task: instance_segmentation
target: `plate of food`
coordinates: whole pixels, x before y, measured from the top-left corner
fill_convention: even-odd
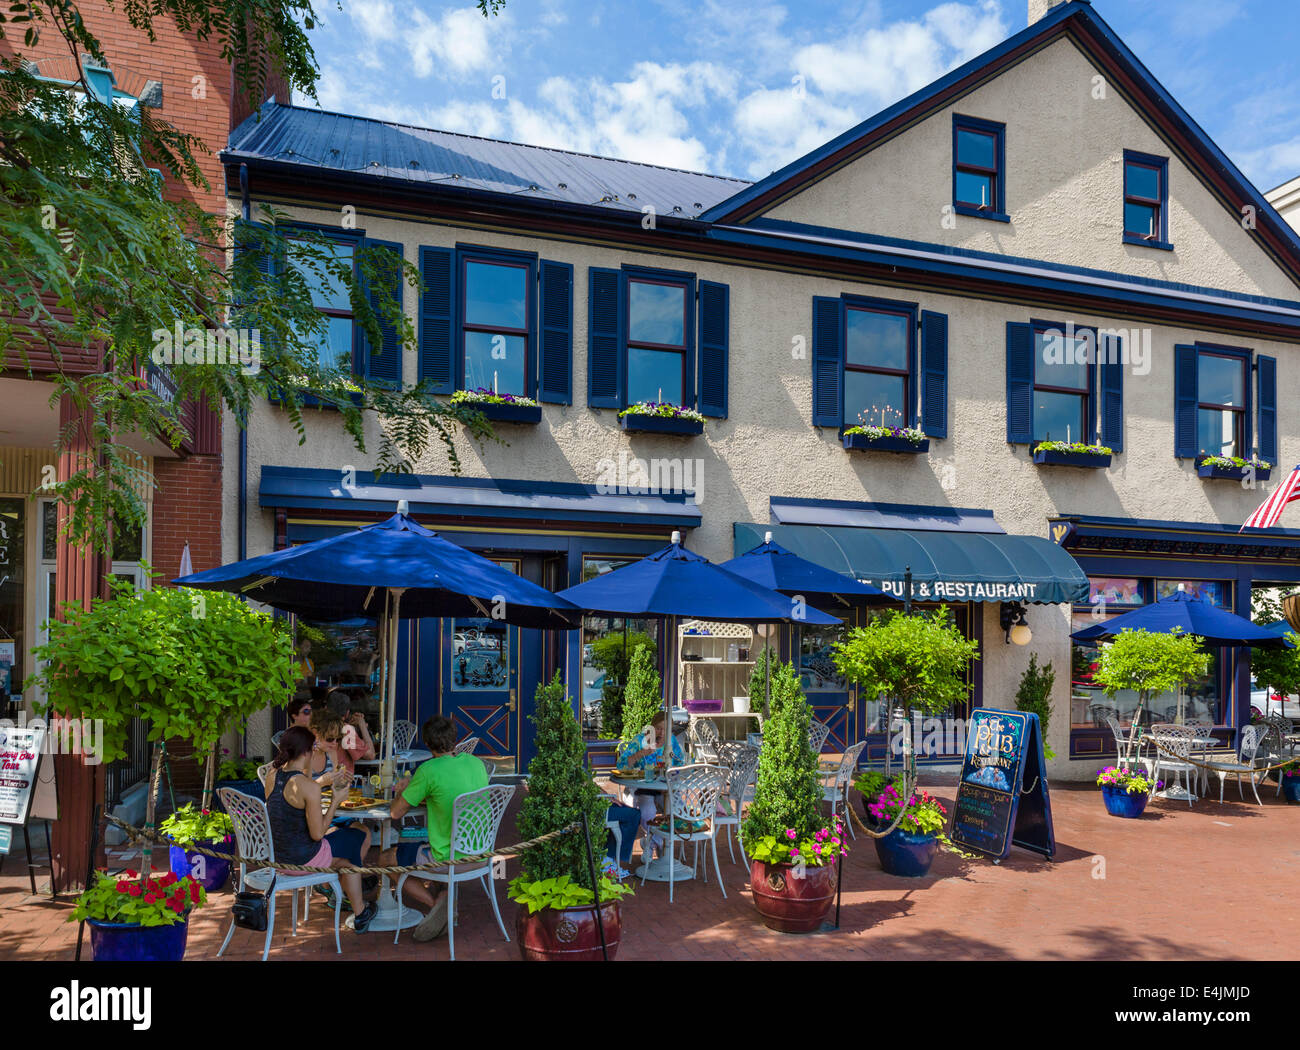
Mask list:
[[[374,807],[382,804],[384,800],[371,797],[362,797],[354,798],[350,797],[340,804],[339,808],[345,810],[356,810]]]
[[[642,779],[644,775],[642,770],[638,769],[624,769],[616,768],[611,772],[610,776],[617,779],[634,780]]]

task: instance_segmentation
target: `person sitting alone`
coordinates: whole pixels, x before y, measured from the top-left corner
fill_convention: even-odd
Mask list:
[[[293,725],[281,737],[278,751],[263,780],[272,842],[277,862],[303,865],[307,869],[332,869],[351,866],[360,867],[368,835],[355,829],[329,827],[340,804],[347,797],[351,777],[344,768],[337,768],[332,780],[332,796],[328,807],[323,809],[321,787],[307,773],[316,742],[311,730]],[[377,912],[377,904],[364,902],[361,876],[356,873],[338,875],[354,913],[347,924],[358,933],[365,932]]]
[[[460,795],[488,786],[488,774],[481,759],[469,754],[453,755],[457,733],[452,721],[444,716],[435,716],[424,723],[421,732],[422,740],[433,757],[422,763],[413,774],[397,782],[390,810],[393,822],[399,821],[414,807],[423,804],[426,810],[427,844],[404,843],[383,853],[379,861],[382,866],[412,866],[451,859],[450,844],[454,801]],[[403,886],[405,898],[413,905],[426,910],[426,915],[413,932],[413,940],[421,942],[431,941],[445,932],[448,922],[448,897],[446,886],[411,877]]]

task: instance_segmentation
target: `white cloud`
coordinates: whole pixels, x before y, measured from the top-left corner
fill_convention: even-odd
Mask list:
[[[497,20],[485,18],[475,7],[452,10],[435,19],[416,9],[410,12],[411,25],[403,35],[410,53],[415,74],[420,77],[428,77],[436,71],[441,75],[460,75],[483,70],[496,61],[491,37]]]
[[[835,105],[820,97],[806,93],[800,98],[793,87],[781,90],[764,89],[750,93],[738,103],[734,115],[734,127],[748,155],[752,157],[748,172],[749,177],[760,178],[821,145],[854,123],[855,115],[851,109]]]

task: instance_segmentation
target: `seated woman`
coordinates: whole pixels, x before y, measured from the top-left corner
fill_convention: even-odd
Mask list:
[[[665,713],[659,710],[651,724],[654,740],[658,746],[650,747],[644,734],[635,739],[620,752],[617,763],[619,769],[641,768],[648,776],[654,766],[662,762],[669,766],[684,765],[684,753],[676,736],[666,731],[667,721]],[[647,826],[656,816],[661,793],[637,789],[634,793],[634,805],[640,812],[641,826],[652,842],[657,856],[661,850],[664,840]],[[624,852],[629,859],[621,865],[626,868],[630,862],[630,837],[623,830]],[[665,761],[665,748],[670,746],[671,761]],[[667,743],[661,743],[666,734],[668,738]],[[616,815],[612,813],[609,819],[616,819]]]
[[[340,803],[347,797],[351,777],[340,767],[332,777],[333,791],[329,807],[322,810],[321,787],[308,774],[316,740],[309,730],[295,726],[286,730],[263,783],[268,811],[271,835],[277,861],[319,869],[361,866],[368,835],[355,829],[329,828]],[[358,932],[365,932],[377,912],[377,905],[364,902],[361,875],[351,873],[338,876],[355,913],[347,924]]]
[[[326,706],[343,721],[343,749],[347,753],[349,764],[354,767],[357,760],[375,759],[376,749],[364,716],[360,711],[355,710],[353,697],[345,690],[332,690],[326,698]]]
[[[312,714],[310,728],[315,737],[316,745],[313,755],[311,773],[319,783],[323,783],[320,773],[342,767],[352,776],[355,771],[355,759],[342,744],[345,726],[339,715],[328,707],[314,709]]]

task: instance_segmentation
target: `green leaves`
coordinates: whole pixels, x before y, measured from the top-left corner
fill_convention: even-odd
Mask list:
[[[792,664],[782,663],[775,666],[771,683],[771,714],[764,726],[754,800],[747,813],[743,829],[745,842],[756,842],[768,836],[783,838],[788,828],[794,830],[798,841],[809,837],[822,827],[823,822],[819,809],[823,794],[816,758],[810,743],[811,710],[799,687],[798,679]]]
[[[225,812],[194,809],[194,803],[187,803],[164,820],[160,826],[160,832],[170,838],[177,846],[186,847],[196,844],[221,842],[234,831],[232,819]]]
[[[653,647],[640,644],[633,650],[623,704],[620,743],[625,746],[633,741],[663,708],[663,700],[660,677],[654,663],[655,651]]]
[[[1144,702],[1156,694],[1179,691],[1188,681],[1206,674],[1210,656],[1201,650],[1201,640],[1195,636],[1175,632],[1163,633],[1140,630],[1124,630],[1114,639],[1101,647],[1094,679],[1112,697],[1121,690],[1137,691]]]
[[[518,903],[526,904],[531,915],[545,908],[564,908],[593,904],[595,897],[593,891],[575,882],[567,875],[546,879],[530,881],[521,874],[508,884],[508,897]],[[633,888],[607,878],[601,880],[600,895],[602,903],[613,900],[618,900],[633,893]]]

